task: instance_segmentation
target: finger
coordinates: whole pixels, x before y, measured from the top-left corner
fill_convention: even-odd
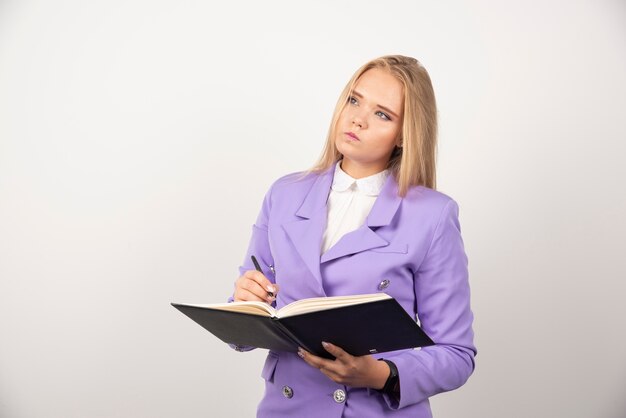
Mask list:
[[[238,282],[238,288],[247,290],[255,295],[262,300],[271,303],[275,300],[275,296],[270,296],[266,290],[254,280],[251,279],[243,275]]]
[[[306,351],[299,347],[298,355],[303,358],[305,362],[311,366],[316,368],[327,377],[335,382],[340,384],[344,384],[344,380],[340,373],[336,369],[338,365],[335,361],[316,356]]]
[[[345,361],[349,360],[352,356],[341,348],[335,345],[328,342],[322,341],[322,344],[323,348],[337,359],[341,361]]]
[[[244,273],[244,277],[248,278],[255,281],[259,286],[266,290],[265,292],[271,293],[275,296],[277,292],[277,289],[273,283],[261,272],[254,270],[249,270]]]
[[[305,362],[313,367],[320,369],[325,369],[329,367],[329,363],[332,363],[332,361],[316,356],[312,354],[301,348],[298,349],[298,354]]]
[[[234,297],[234,301],[259,301],[267,303],[269,302],[265,299],[260,298],[260,297],[246,289],[240,288],[235,291]]]

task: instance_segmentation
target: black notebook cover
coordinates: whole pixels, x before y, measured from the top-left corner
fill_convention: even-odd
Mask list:
[[[327,358],[333,358],[321,345],[321,341],[328,341],[340,347],[352,355],[356,356],[431,345],[435,344],[404,310],[394,298],[295,315],[280,319],[237,312],[172,303],[173,306],[226,343],[283,351],[297,352],[299,346],[316,355]]]

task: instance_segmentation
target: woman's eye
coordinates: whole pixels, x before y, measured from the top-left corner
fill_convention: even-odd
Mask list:
[[[384,119],[387,120],[391,120],[391,118],[386,114],[381,111],[377,111],[379,112],[375,112],[379,115]]]
[[[353,104],[357,104],[357,101],[355,97],[351,96],[349,96],[348,101],[349,103]]]

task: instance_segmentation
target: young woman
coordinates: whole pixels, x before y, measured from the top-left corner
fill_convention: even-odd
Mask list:
[[[288,175],[277,180],[265,196],[231,300],[240,301],[250,300],[263,301],[279,307],[303,298],[384,292],[395,298],[412,317],[419,319],[421,326],[436,344],[426,348],[355,357],[329,342],[322,343],[336,360],[323,359],[301,349],[299,353],[269,351],[262,373],[266,383],[265,394],[258,408],[258,417],[432,417],[428,397],[462,386],[473,371],[476,352],[473,340],[467,261],[460,232],[457,203],[445,194],[435,191],[435,159],[437,130],[436,103],[430,79],[424,67],[413,58],[393,54],[372,60],[357,70],[342,92],[333,116],[323,154],[317,164],[307,172]],[[259,259],[263,272],[256,271],[250,255]],[[243,352],[252,347],[236,347]]]

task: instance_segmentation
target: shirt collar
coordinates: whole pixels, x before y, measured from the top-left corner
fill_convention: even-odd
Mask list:
[[[378,196],[382,188],[389,173],[388,168],[382,171],[373,175],[359,179],[355,179],[343,171],[340,166],[341,160],[336,163],[333,180],[331,188],[335,191],[342,192],[347,190],[355,185],[354,188],[364,194],[372,196]]]

